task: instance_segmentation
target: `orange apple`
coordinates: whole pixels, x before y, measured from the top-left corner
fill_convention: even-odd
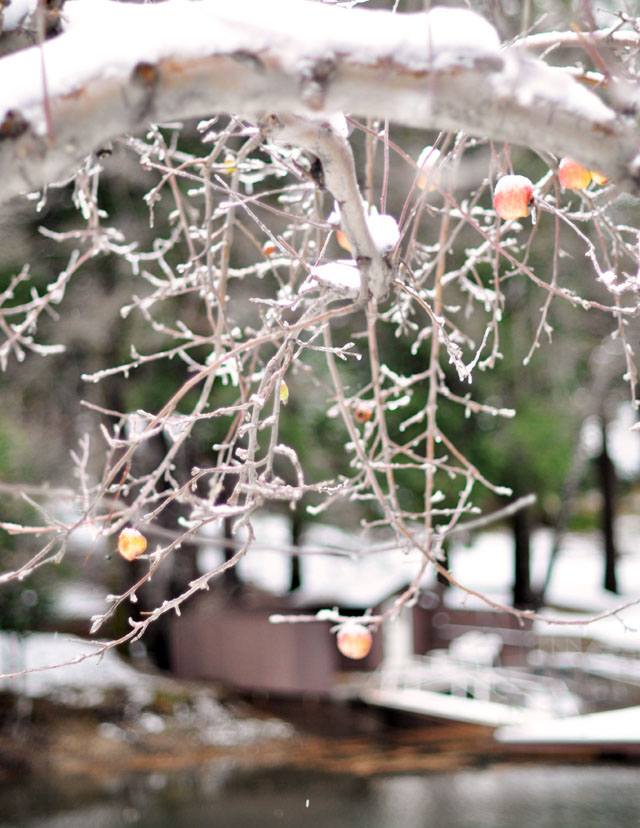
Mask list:
[[[265,256],[269,257],[273,256],[276,252],[277,248],[273,241],[269,239],[264,243],[262,247],[262,251]]]
[[[494,207],[499,217],[505,220],[521,218],[528,216],[533,200],[533,184],[527,177],[520,175],[505,175],[497,182],[494,192]]]
[[[558,175],[561,186],[566,189],[577,190],[587,189],[592,179],[592,173],[573,159],[565,157],[560,160]]]
[[[145,552],[147,545],[147,541],[144,535],[134,528],[126,527],[122,529],[118,538],[118,550],[120,555],[128,561],[132,561],[137,557]]]
[[[351,252],[350,245],[345,233],[341,229],[337,229],[336,238],[339,245],[344,249],[349,252]]]
[[[367,422],[371,419],[373,414],[373,410],[371,406],[365,403],[361,403],[356,406],[354,413],[354,418],[356,422],[361,424]]]
[[[366,657],[371,650],[372,642],[372,635],[368,628],[360,624],[353,622],[347,622],[339,628],[337,635],[337,645],[340,652],[345,656],[352,659],[362,659]]]

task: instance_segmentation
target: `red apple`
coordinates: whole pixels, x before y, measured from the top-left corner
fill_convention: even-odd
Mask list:
[[[366,657],[371,650],[372,642],[372,635],[368,628],[360,624],[353,622],[347,622],[339,628],[337,635],[337,645],[340,652],[345,656],[352,659],[362,659]]]
[[[118,550],[120,555],[128,561],[132,561],[137,557],[145,552],[147,545],[147,541],[144,535],[134,528],[126,527],[120,533],[118,540]]]
[[[497,182],[494,192],[494,207],[501,219],[509,220],[528,216],[533,199],[533,184],[527,177],[520,175],[505,175]]]
[[[558,175],[561,186],[566,189],[577,190],[587,189],[592,179],[592,175],[590,171],[571,158],[565,157],[560,160]]]

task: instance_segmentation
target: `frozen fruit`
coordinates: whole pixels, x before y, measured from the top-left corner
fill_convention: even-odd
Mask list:
[[[364,403],[359,403],[356,407],[354,411],[354,418],[357,422],[361,424],[371,420],[373,413],[372,406]]]
[[[145,552],[147,545],[147,541],[144,535],[134,528],[126,527],[120,533],[118,539],[118,550],[120,555],[128,561],[132,561],[137,557]]]
[[[366,657],[371,650],[372,642],[372,635],[368,628],[358,623],[349,622],[340,627],[337,634],[337,645],[340,652],[345,656],[352,659],[361,659]]]
[[[565,157],[560,161],[558,175],[561,186],[566,189],[577,190],[587,189],[592,179],[592,175],[590,171],[571,158]]]
[[[505,175],[497,183],[494,192],[494,207],[500,218],[507,220],[520,218],[528,216],[533,202],[533,184],[527,177],[520,175]]]

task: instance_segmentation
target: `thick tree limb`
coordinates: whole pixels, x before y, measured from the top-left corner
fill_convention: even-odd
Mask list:
[[[322,165],[324,183],[335,199],[340,209],[341,226],[347,237],[353,257],[358,266],[363,283],[362,298],[367,299],[370,292],[378,301],[387,297],[393,276],[391,264],[384,258],[371,235],[357,182],[353,156],[349,142],[329,120],[325,122],[282,113],[278,118],[272,118],[262,128],[273,139],[302,147],[318,157]]]
[[[532,146],[560,155],[567,154],[613,178],[626,189],[640,193],[639,131],[635,120],[622,118],[569,76],[513,48],[501,50],[494,29],[469,11],[436,9],[426,14],[393,15],[387,12],[340,8],[299,0],[206,0],[139,5],[96,0],[71,0],[66,4],[67,32],[43,45],[49,99],[50,127],[47,131],[39,49],[31,48],[0,59],[0,177],[3,199],[37,188],[72,173],[83,157],[110,137],[143,129],[147,123],[208,115],[214,112],[232,112],[258,120],[266,112],[316,113],[349,112],[359,116],[379,116],[416,127],[458,130]]]

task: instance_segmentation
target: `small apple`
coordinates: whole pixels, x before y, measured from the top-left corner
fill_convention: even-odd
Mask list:
[[[416,186],[423,191],[428,186],[430,192],[436,189],[440,180],[440,174],[438,168],[441,158],[441,154],[439,150],[432,146],[426,146],[421,152],[417,160],[417,166],[421,170],[416,181]]]
[[[496,184],[493,201],[495,209],[500,218],[507,220],[527,217],[533,202],[533,184],[527,177],[520,175],[505,175]]]
[[[349,252],[351,252],[350,244],[345,233],[341,229],[337,229],[336,238],[339,245],[344,249]]]
[[[362,424],[371,420],[373,413],[373,409],[371,405],[364,403],[359,403],[356,407],[354,411],[354,418],[358,424]]]
[[[276,252],[277,248],[273,241],[269,239],[263,244],[262,249],[262,253],[267,257],[273,256]]]
[[[565,157],[560,160],[558,175],[561,186],[566,189],[577,190],[587,189],[592,179],[592,173],[573,159]]]
[[[132,561],[137,557],[145,552],[147,545],[147,541],[144,535],[134,528],[126,527],[120,533],[118,539],[118,550],[120,555],[128,561]]]
[[[372,642],[372,635],[368,628],[360,624],[353,622],[347,622],[339,628],[337,635],[337,645],[340,652],[345,656],[351,659],[362,659],[366,657],[371,650]]]

